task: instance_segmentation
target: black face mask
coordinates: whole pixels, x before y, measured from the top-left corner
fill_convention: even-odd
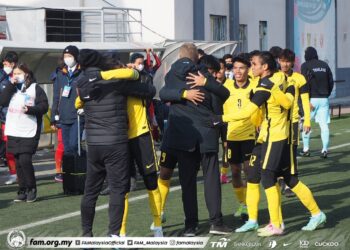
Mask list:
[[[227,63],[226,62],[225,67],[227,70],[232,70],[233,68],[233,64],[229,63]]]

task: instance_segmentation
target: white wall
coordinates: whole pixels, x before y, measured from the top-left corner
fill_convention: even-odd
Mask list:
[[[254,0],[239,0],[239,13],[240,24],[247,24],[248,34],[248,52],[259,48],[259,21],[267,21],[268,44],[267,45],[268,49],[273,46],[279,46],[284,48],[286,44],[286,20],[285,1],[277,0],[266,0],[262,1]]]
[[[175,17],[174,15],[175,31],[174,38],[178,40],[193,40],[193,0],[175,0]]]
[[[38,10],[18,11],[7,11],[6,15],[9,28],[9,35],[11,40],[22,42],[28,42],[26,41],[35,42],[46,42],[45,12],[43,9],[36,9]],[[28,27],[30,27],[29,33],[28,31]]]
[[[205,1],[204,5],[205,11],[204,16],[205,14],[205,20],[204,18],[205,26],[205,40],[212,40],[211,34],[210,19],[210,15],[215,15],[226,16],[227,20],[227,39],[229,39],[229,1],[227,0],[214,0],[216,1],[210,0],[203,0]]]
[[[348,0],[338,0],[336,9],[337,15],[337,40],[338,38],[337,44],[338,48],[337,49],[338,61],[337,59],[338,67],[339,68],[349,68],[350,66],[350,28],[349,21],[350,1]]]

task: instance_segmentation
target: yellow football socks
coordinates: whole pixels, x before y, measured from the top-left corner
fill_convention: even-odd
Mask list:
[[[312,194],[312,193],[308,187],[300,181],[298,183],[292,190],[296,195],[302,203],[310,212],[312,216],[319,214],[321,212]]]
[[[248,182],[247,184],[246,197],[246,203],[248,212],[249,220],[254,221],[256,222],[258,218],[258,206],[260,199],[260,193],[259,184],[251,183]]]

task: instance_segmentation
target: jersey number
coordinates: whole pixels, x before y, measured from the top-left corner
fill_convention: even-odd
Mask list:
[[[238,104],[237,102],[238,108],[241,108],[242,104],[242,103],[241,99],[239,99],[237,100]]]
[[[257,155],[251,155],[250,159],[249,166],[254,167],[254,162],[255,162],[257,157],[255,156]]]

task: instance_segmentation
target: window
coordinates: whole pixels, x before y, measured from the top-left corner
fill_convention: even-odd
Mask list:
[[[247,25],[245,24],[240,24],[239,27],[239,39],[240,45],[239,43],[240,49],[240,51],[243,52],[248,52],[248,48],[247,33]]]
[[[268,50],[267,41],[267,21],[259,21],[259,40],[260,50],[264,51]]]
[[[56,9],[46,9],[46,42],[81,42],[81,12],[77,11],[72,11]]]
[[[211,32],[211,36],[213,41],[223,41],[227,40],[227,17],[225,16],[210,15]]]

